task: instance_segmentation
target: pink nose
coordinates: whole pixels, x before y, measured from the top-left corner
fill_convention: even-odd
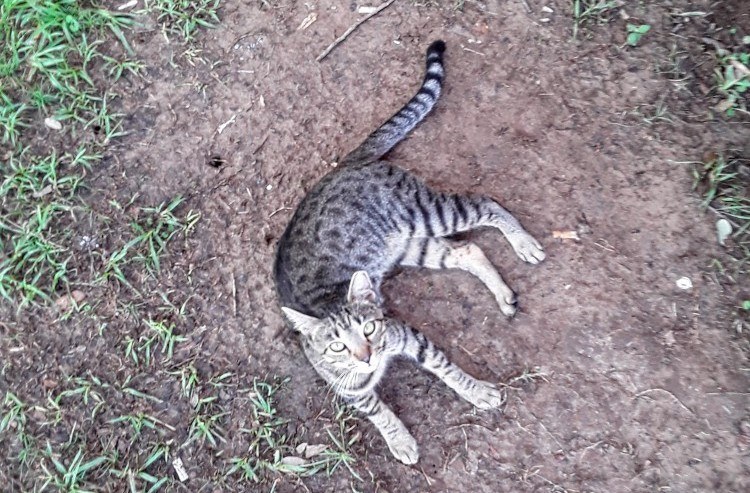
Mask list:
[[[363,347],[357,352],[357,356],[359,360],[365,363],[369,363],[371,355],[371,349],[369,345],[367,345]]]

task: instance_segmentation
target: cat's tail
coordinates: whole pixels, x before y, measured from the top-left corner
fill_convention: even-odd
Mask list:
[[[407,104],[375,131],[358,147],[344,158],[341,164],[365,164],[376,160],[389,151],[423,120],[433,108],[441,93],[442,83],[445,74],[443,62],[443,56],[446,46],[442,40],[437,40],[430,44],[426,53],[426,71],[422,85],[416,95],[411,98]]]

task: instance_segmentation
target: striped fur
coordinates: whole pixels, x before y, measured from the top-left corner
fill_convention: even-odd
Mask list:
[[[381,433],[395,457],[409,465],[418,459],[416,442],[393,412],[378,397],[375,390],[393,356],[408,357],[443,380],[447,385],[475,406],[485,409],[499,406],[502,401],[499,391],[490,384],[476,380],[451,363],[424,335],[383,314],[380,284],[398,266],[464,270],[474,275],[491,291],[504,315],[513,316],[517,298],[478,246],[449,239],[454,234],[487,226],[500,230],[521,259],[534,265],[545,258],[542,247],[509,212],[492,198],[434,191],[413,174],[379,159],[405,137],[431,111],[442,91],[444,42],[438,40],[428,47],[425,79],[416,95],[342,161],[341,166],[321,179],[300,203],[278,244],[274,275],[282,310],[293,328],[301,334],[302,346],[309,360],[337,394],[368,416]]]
[[[369,163],[383,156],[399,142],[424,119],[434,106],[440,96],[442,88],[442,82],[445,74],[443,64],[443,54],[445,50],[445,43],[439,40],[432,43],[427,49],[426,62],[426,70],[423,83],[416,95],[400,110],[374,132],[356,149],[343,159],[342,164],[355,163]]]

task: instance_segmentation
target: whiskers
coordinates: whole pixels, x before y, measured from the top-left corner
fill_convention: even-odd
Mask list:
[[[341,372],[334,380],[329,383],[329,388],[326,394],[326,398],[331,395],[332,390],[335,395],[334,399],[341,396],[342,393],[346,393],[347,390],[358,376],[358,374],[350,369]]]

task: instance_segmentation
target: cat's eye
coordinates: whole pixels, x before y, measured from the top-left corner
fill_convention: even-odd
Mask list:
[[[374,322],[367,322],[363,327],[363,333],[365,336],[369,336],[373,334],[375,332],[376,326]]]
[[[342,352],[346,348],[345,344],[341,342],[335,341],[336,342],[332,342],[329,346],[329,349],[334,352]]]

